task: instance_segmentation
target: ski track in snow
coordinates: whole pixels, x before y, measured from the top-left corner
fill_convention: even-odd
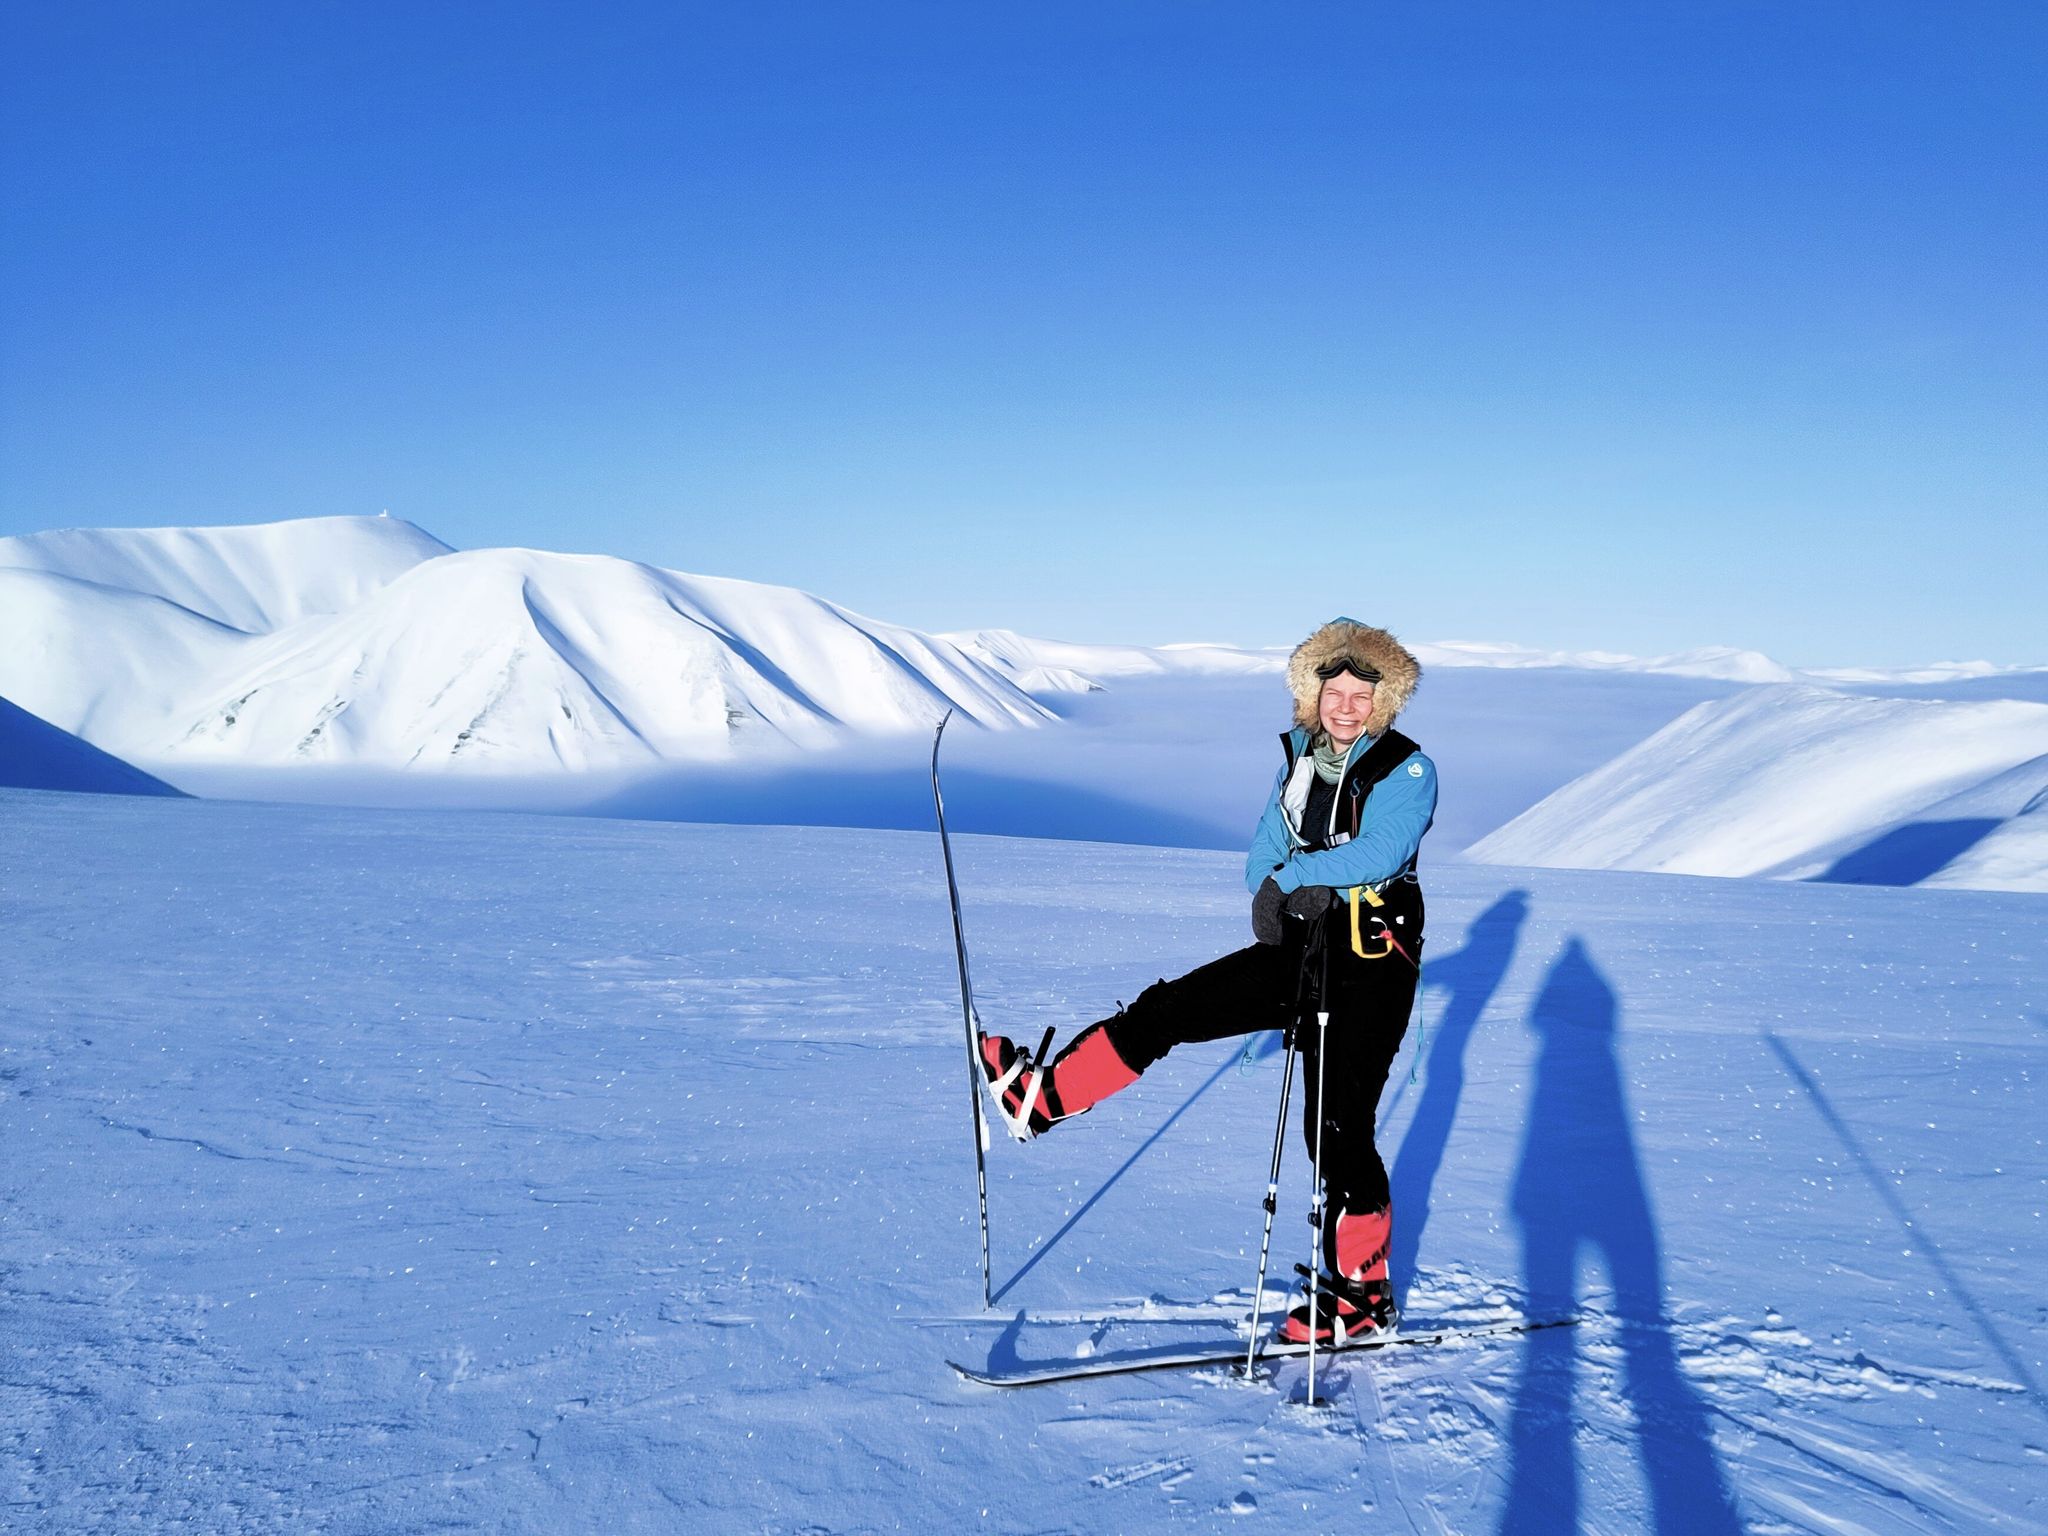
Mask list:
[[[2033,1106],[2048,905],[2037,897],[1434,865],[1424,1010],[1382,1103],[1412,1326],[1578,1309],[1578,1328],[1319,1362],[1319,1409],[1305,1408],[1300,1360],[1253,1384],[1219,1369],[1000,1392],[960,1382],[943,1361],[1228,1337],[1248,1306],[1278,1056],[1240,1075],[1236,1040],[1184,1048],[1125,1095],[1041,1142],[989,1152],[997,1308],[981,1314],[968,1109],[943,883],[932,836],[151,801],[0,791],[0,919],[11,961],[0,1009],[0,1527],[36,1532],[1171,1530],[1949,1532],[2042,1530],[2048,1506],[2048,1404],[2038,1279],[2045,1158]],[[961,886],[985,1017],[1062,1034],[1241,939],[1234,856],[961,837]],[[1290,1142],[1273,1274],[1306,1256],[1304,1154]]]

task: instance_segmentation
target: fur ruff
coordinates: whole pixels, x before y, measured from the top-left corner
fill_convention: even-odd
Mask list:
[[[1321,626],[1294,650],[1287,666],[1287,678],[1295,703],[1295,723],[1313,733],[1320,729],[1318,702],[1323,683],[1316,670],[1339,656],[1350,655],[1370,664],[1382,674],[1374,690],[1373,706],[1364,728],[1367,736],[1375,738],[1384,732],[1408,703],[1421,677],[1418,660],[1387,631],[1341,618]]]

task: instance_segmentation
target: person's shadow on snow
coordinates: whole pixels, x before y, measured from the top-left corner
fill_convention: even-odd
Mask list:
[[[1528,1020],[1541,1041],[1512,1209],[1523,1233],[1525,1281],[1531,1317],[1563,1316],[1575,1310],[1578,1262],[1588,1249],[1601,1260],[1612,1283],[1628,1395],[1637,1425],[1639,1447],[1656,1533],[1737,1533],[1742,1528],[1708,1433],[1706,1408],[1679,1368],[1666,1317],[1657,1230],[1638,1161],[1616,1050],[1619,1008],[1616,994],[1575,937],[1552,966]],[[1574,1397],[1579,1329],[1561,1328],[1534,1333],[1523,1340],[1523,1364],[1510,1419],[1510,1486],[1500,1536],[1576,1531],[1580,1524]]]
[[[1503,895],[1471,922],[1462,948],[1442,958],[1431,958],[1423,975],[1427,989],[1448,989],[1450,996],[1430,1034],[1422,1095],[1398,1151],[1391,1178],[1394,1213],[1390,1273],[1410,1285],[1429,1215],[1433,1184],[1440,1169],[1465,1083],[1464,1056],[1472,1034],[1511,965],[1529,909],[1527,892],[1517,889]]]

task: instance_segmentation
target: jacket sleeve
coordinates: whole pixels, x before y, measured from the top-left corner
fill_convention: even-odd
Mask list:
[[[1274,878],[1281,889],[1290,892],[1304,885],[1323,885],[1341,889],[1359,885],[1378,885],[1406,866],[1432,822],[1437,800],[1437,775],[1431,759],[1417,751],[1399,765],[1367,794],[1359,836],[1332,849],[1294,855]]]
[[[1246,863],[1245,882],[1247,889],[1255,895],[1267,876],[1276,874],[1286,863],[1292,850],[1292,843],[1286,825],[1282,799],[1287,773],[1284,767],[1276,778],[1266,806],[1255,829]]]

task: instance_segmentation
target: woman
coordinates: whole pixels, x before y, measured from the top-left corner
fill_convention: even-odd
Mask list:
[[[1130,1007],[1081,1031],[1043,1071],[1017,1044],[986,1034],[979,1040],[986,1079],[1013,1134],[1025,1140],[1083,1112],[1129,1084],[1176,1045],[1289,1025],[1306,1005],[1312,1022],[1298,1033],[1309,1084],[1323,1072],[1322,1151],[1324,1292],[1317,1309],[1319,1342],[1339,1342],[1393,1326],[1395,1309],[1387,1269],[1392,1220],[1388,1177],[1373,1138],[1377,1102],[1406,1029],[1419,976],[1425,910],[1415,871],[1419,844],[1433,817],[1437,791],[1434,764],[1392,725],[1421,675],[1417,660],[1387,632],[1343,617],[1320,627],[1292,653],[1287,670],[1296,720],[1282,738],[1286,758],[1253,836],[1246,871],[1256,943],[1144,991]],[[1283,1324],[1282,1338],[1307,1341],[1310,1309],[1305,1298]],[[1327,974],[1327,1034],[1313,1027],[1313,995]],[[1304,1094],[1304,1133],[1313,1151],[1317,1133],[1315,1095]]]

